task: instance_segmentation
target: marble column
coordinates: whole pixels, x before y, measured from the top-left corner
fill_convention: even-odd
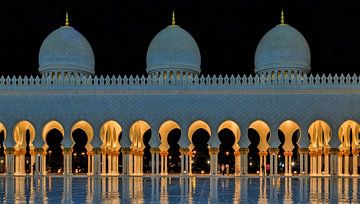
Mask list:
[[[341,176],[343,175],[343,166],[342,161],[343,155],[343,151],[339,151],[338,154],[338,175]]]
[[[106,149],[102,149],[101,152],[101,175],[104,176],[106,175],[106,170],[107,158],[107,154]]]
[[[353,154],[352,159],[353,164],[352,168],[353,166],[352,172],[352,176],[357,177],[358,175],[358,152],[360,152],[356,149],[353,149],[352,152],[352,156]]]
[[[343,154],[344,156],[344,176],[348,176],[350,175],[349,172],[349,160],[350,150],[344,150]]]
[[[41,167],[41,174],[43,175],[47,175],[46,164],[46,157],[47,153],[46,151],[42,151],[42,153],[40,153]]]
[[[322,150],[318,150],[317,155],[317,175],[322,175],[322,154],[323,154]]]
[[[247,176],[248,174],[248,155],[249,149],[247,148],[240,148],[239,151],[241,156],[239,157],[241,157],[240,162],[241,162],[240,169],[240,174],[244,176]]]
[[[277,160],[279,149],[277,148],[271,148],[269,149],[270,161],[270,175],[272,176],[277,175],[278,160]]]
[[[217,175],[217,165],[218,167],[217,158],[216,160],[217,156],[218,158],[219,148],[209,148],[210,160],[210,175],[213,176]]]
[[[15,166],[15,173],[13,174],[18,175],[25,175],[25,155],[26,151],[24,150],[16,150],[15,148],[15,153],[14,151],[16,165]]]
[[[157,155],[160,151],[160,149],[158,148],[150,148],[151,156],[151,170],[152,168],[151,173],[154,175],[158,174],[156,172],[156,162],[157,164],[156,159]]]
[[[333,176],[337,175],[338,169],[338,163],[337,158],[338,160],[338,155],[339,149],[337,148],[331,148],[330,151],[330,175],[334,175]]]
[[[64,168],[63,167],[64,171],[63,174],[66,175],[72,175],[72,148],[63,148],[63,150]],[[42,168],[44,168],[43,166]]]
[[[88,170],[87,175],[93,175],[93,152],[91,151],[89,152],[87,152],[88,160]]]
[[[235,176],[240,176],[241,172],[241,162],[240,151],[234,151],[235,161]]]
[[[187,156],[188,158],[189,149],[187,148],[180,148],[181,158],[181,174],[184,175],[188,175],[188,161]]]
[[[330,166],[329,157],[330,152],[329,149],[325,149],[324,152],[324,176],[328,176],[330,175],[329,166]]]
[[[5,156],[6,162],[5,164],[6,174],[10,175],[14,174],[14,155],[15,149],[13,148],[6,148],[5,151]]]
[[[93,148],[92,151],[92,169],[93,169],[92,171],[93,175],[101,175],[101,163],[100,159],[101,155],[101,148]]]
[[[130,148],[126,147],[122,147],[121,150],[123,158],[122,161],[122,168],[123,170],[122,174],[128,176],[130,173]]]
[[[306,175],[308,172],[308,159],[309,149],[307,148],[301,148],[299,149],[300,159],[300,172],[298,172],[302,175]]]
[[[267,152],[265,151],[263,152],[259,152],[260,160],[260,165],[259,176],[266,176],[266,158]]]

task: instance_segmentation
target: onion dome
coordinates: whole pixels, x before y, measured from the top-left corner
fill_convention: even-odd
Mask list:
[[[147,66],[146,70],[148,74],[167,73],[189,73],[198,75],[201,71],[200,67],[201,61],[201,57],[200,52],[198,46],[196,42],[190,34],[179,26],[175,24],[175,17],[173,12],[172,24],[161,31],[154,37],[149,46],[146,59]]]
[[[289,25],[284,23],[284,15],[282,10],[281,23],[266,33],[259,43],[256,50],[255,57],[255,73],[259,74],[280,73],[291,73],[298,74],[309,73],[311,69],[310,62],[311,64],[311,56],[309,47],[307,42],[301,33],[297,30]]]
[[[41,45],[39,56],[39,72],[46,75],[51,73],[62,74],[68,74],[91,75],[95,73],[94,67],[95,65],[95,60],[92,48],[86,38],[73,28],[74,27],[69,26],[68,14],[66,14],[66,21],[65,26],[62,26],[48,35]]]

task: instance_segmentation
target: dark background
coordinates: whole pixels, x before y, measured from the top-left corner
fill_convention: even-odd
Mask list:
[[[145,74],[146,62],[146,52],[152,38],[162,29],[171,23],[171,13],[174,8],[176,15],[176,23],[189,32],[196,40],[200,48],[202,59],[202,74],[248,74],[253,73],[254,65],[254,55],[257,44],[265,33],[280,22],[280,10],[284,6],[286,22],[300,31],[307,40],[310,46],[312,57],[312,73],[359,73],[360,67],[360,8],[357,4],[358,0],[229,0],[220,1],[200,0],[70,0],[5,0],[1,2],[0,53],[0,74],[4,75],[11,74],[38,74],[38,53],[42,42],[48,34],[64,24],[65,12],[67,8],[70,16],[70,24],[85,36],[92,46],[95,56],[97,74]]]

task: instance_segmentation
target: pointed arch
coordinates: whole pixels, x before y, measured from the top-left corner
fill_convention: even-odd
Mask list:
[[[241,131],[239,126],[234,121],[230,120],[225,120],[227,121],[222,122],[219,127],[217,133],[224,129],[229,129],[233,134],[235,138],[234,145],[233,143],[233,148],[236,152],[240,147],[238,144],[239,141],[241,136]]]
[[[48,122],[47,122],[43,128],[42,131],[42,137],[44,142],[44,146],[43,147],[45,151],[47,150],[48,146],[47,142],[47,138],[48,134],[51,130],[56,129],[60,132],[63,137],[64,137],[64,133],[65,134],[63,126],[57,121],[56,120],[52,120]]]
[[[91,141],[93,137],[94,133],[93,134],[93,129],[90,123],[84,120],[80,120],[73,125],[71,129],[71,138],[74,146],[75,142],[74,139],[72,135],[72,134],[75,130],[79,129],[83,130],[86,134],[87,138],[87,143],[85,147],[86,147],[87,151],[91,151],[92,149]]]
[[[3,130],[4,134],[4,142],[6,139],[7,133],[6,128],[4,124],[0,122],[0,132],[2,132]]]
[[[168,150],[170,147],[168,143],[168,136],[171,131],[175,129],[181,129],[179,124],[176,122],[172,120],[168,120],[164,122],[160,125],[159,132],[161,139],[160,150],[163,151],[168,151]]]
[[[285,151],[292,151],[294,148],[295,147],[292,141],[293,133],[294,135],[295,131],[299,130],[301,131],[300,127],[295,121],[291,120],[287,120],[283,122],[282,122],[279,127],[278,129],[284,134],[285,139],[284,143],[282,147],[284,150]],[[296,142],[297,143],[300,139],[300,137],[299,137]]]
[[[145,149],[145,145],[143,141],[143,139],[144,133],[150,129],[151,129],[150,124],[143,120],[139,120],[135,122],[134,122],[132,126],[130,128],[129,135],[131,143],[131,144],[130,148],[135,151],[142,151]]]
[[[101,148],[106,149],[112,151],[120,151],[118,150],[122,147],[121,146],[119,142],[119,137],[122,132],[122,128],[120,125],[120,124],[113,120],[108,120],[110,121],[107,121],[101,126],[100,131],[100,136],[101,140],[103,143],[101,146]]]
[[[260,139],[259,144],[257,147],[260,151],[267,151],[267,150],[269,147],[269,145],[267,141],[268,139],[267,137],[270,132],[270,129],[267,123],[261,120],[256,120],[250,124],[249,128],[254,129],[259,135]]]
[[[308,130],[308,133],[310,137],[310,141],[309,150],[312,151],[326,150],[330,149],[330,147],[329,142],[331,138],[331,129],[327,122],[326,122],[322,120],[315,120],[310,126]]]
[[[340,151],[353,149],[357,149],[360,143],[359,137],[359,133],[360,127],[358,123],[356,121],[352,120],[348,120],[344,122],[343,122],[340,127],[338,133],[339,138],[341,142],[340,148],[339,146]]]
[[[202,129],[203,129],[208,132],[208,133],[211,137],[211,130],[208,124],[202,120],[198,120],[194,122],[190,125],[190,126],[188,130],[188,137],[191,143],[192,143],[192,137],[195,131],[201,128]]]
[[[33,125],[28,121],[24,120],[19,122],[15,125],[15,126],[13,130],[13,136],[16,143],[15,148],[16,149],[25,149],[26,147],[26,132],[29,131],[30,138],[29,143],[30,148],[34,148],[32,144],[35,138],[35,129]]]

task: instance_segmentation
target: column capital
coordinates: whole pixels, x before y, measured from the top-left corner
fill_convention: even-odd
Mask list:
[[[19,150],[15,150],[14,155],[25,155],[26,154],[26,150],[21,150],[23,149]]]
[[[241,154],[248,154],[249,152],[249,148],[240,148],[239,151]]]
[[[279,149],[277,148],[269,148],[269,153],[272,154],[278,154],[279,153]]]
[[[71,154],[73,150],[71,149],[73,148],[63,148],[63,154],[67,154],[70,153]]]
[[[101,148],[99,147],[95,147],[91,149],[93,150],[91,152],[94,154],[100,154],[101,152]]]
[[[163,156],[167,156],[168,154],[168,152],[166,151],[160,151],[160,155]]]
[[[353,157],[359,153],[359,150],[357,149],[353,149],[352,151]]]
[[[153,154],[160,153],[160,148],[150,148],[150,152]]]
[[[309,155],[312,156],[317,156],[317,152],[315,151],[309,151]]]
[[[190,149],[186,147],[184,148],[180,148],[180,151],[181,153],[186,155],[187,153],[188,155],[189,150]]]
[[[349,156],[350,154],[350,150],[343,150],[343,155],[345,156]]]
[[[284,156],[292,156],[293,154],[293,152],[291,151],[284,151]]]
[[[310,152],[308,148],[299,148],[299,153],[304,154],[308,154]]]
[[[330,148],[329,152],[330,150],[330,154],[335,154],[339,153],[339,149],[337,148]]]
[[[260,151],[258,154],[261,156],[266,156],[267,155],[267,151]]]
[[[219,152],[219,148],[215,147],[216,148],[210,147],[209,149],[209,153],[212,154],[218,154]]]
[[[10,148],[6,148],[5,151],[6,154],[14,154],[15,150],[15,148],[11,147]]]
[[[234,156],[240,156],[241,152],[240,154],[240,151],[234,151]]]
[[[130,147],[123,147],[122,149],[121,147],[121,152],[124,154],[130,154],[131,150]]]

